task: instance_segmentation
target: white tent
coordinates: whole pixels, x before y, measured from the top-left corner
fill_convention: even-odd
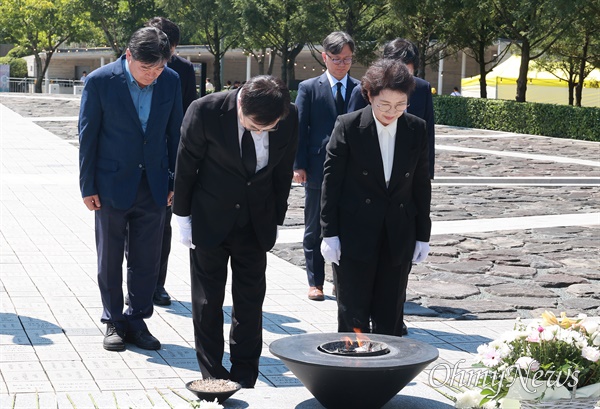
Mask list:
[[[563,74],[556,71],[556,75],[550,72],[534,68],[535,64],[531,61],[527,77],[528,79],[526,101],[560,104],[568,105],[568,85],[566,81],[559,79]],[[487,97],[491,99],[497,99],[514,100],[516,95],[516,87],[521,60],[520,56],[513,55],[486,75],[487,91]],[[582,94],[582,106],[589,106],[600,107],[600,69],[596,69],[585,78]],[[461,92],[463,96],[480,97],[479,75],[461,79]]]

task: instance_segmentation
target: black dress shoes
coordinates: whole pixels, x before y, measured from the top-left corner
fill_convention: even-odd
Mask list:
[[[117,330],[114,324],[108,322],[106,333],[103,342],[103,346],[105,350],[112,351],[121,351],[125,350],[125,342],[124,340],[125,336],[124,331]]]
[[[155,289],[155,291],[153,295],[153,303],[156,305],[163,306],[167,306],[171,304],[171,298],[164,288],[165,287],[160,287]]]
[[[151,334],[148,329],[143,329],[135,331],[128,331],[125,340],[130,343],[132,343],[142,349],[149,350],[157,350],[161,348],[160,341]]]
[[[237,382],[241,385],[241,387],[246,389],[250,389],[254,388],[254,383],[248,380],[242,380]]]
[[[401,335],[404,336],[404,335],[408,335],[408,330],[406,325],[403,321],[402,326]]]

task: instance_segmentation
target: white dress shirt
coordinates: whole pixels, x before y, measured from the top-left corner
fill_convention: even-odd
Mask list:
[[[269,133],[264,131],[262,132],[257,132],[251,131],[251,135],[253,139],[255,147],[256,153],[257,164],[255,172],[257,172],[263,168],[267,166],[269,158]],[[241,143],[242,139],[245,129],[242,125],[238,116],[237,120],[238,124],[238,140],[240,148],[240,157],[242,154]],[[238,105],[239,103],[239,95],[238,97]]]
[[[397,125],[397,120],[386,126],[385,126],[378,121],[374,114],[373,115],[375,120],[382,159],[383,164],[384,176],[386,182],[386,186],[389,186],[392,170],[394,158],[395,144]]]

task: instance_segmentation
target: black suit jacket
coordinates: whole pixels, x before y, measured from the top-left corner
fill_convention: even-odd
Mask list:
[[[185,113],[192,102],[197,99],[196,82],[196,77],[192,63],[185,59],[176,55],[174,55],[168,63],[167,66],[175,71],[180,76],[182,95],[183,111],[184,115]]]
[[[428,172],[428,141],[425,121],[405,112],[398,120],[393,164],[389,187],[385,183],[383,165],[375,121],[370,105],[361,110],[339,117],[327,147],[322,194],[321,222],[323,237],[339,236],[342,252],[358,260],[369,261],[376,255],[378,240],[385,229],[391,248],[392,262],[396,265],[411,260],[416,240],[426,242],[430,240],[431,222],[430,218],[431,184]]]
[[[173,213],[182,216],[192,215],[192,227],[193,243],[202,248],[216,247],[225,239],[246,207],[260,245],[266,251],[272,248],[276,239],[277,225],[283,225],[293,173],[292,168],[297,147],[298,120],[296,106],[290,105],[290,114],[279,122],[278,130],[269,134],[269,157],[267,166],[248,179],[241,159],[237,117],[237,91],[210,94],[193,102],[185,115],[182,126],[182,135],[178,151],[175,175],[175,191]]]

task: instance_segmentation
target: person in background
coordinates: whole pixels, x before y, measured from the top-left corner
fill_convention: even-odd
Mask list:
[[[454,96],[462,96],[460,92],[458,87],[455,86],[453,89],[453,92],[449,95]]]
[[[359,81],[349,76],[348,73],[352,65],[355,42],[349,34],[338,31],[330,34],[324,39],[322,57],[327,69],[322,75],[300,82],[295,104],[298,108],[299,120],[299,144],[294,167],[294,182],[303,184],[305,188],[305,229],[303,245],[306,262],[306,269],[309,287],[308,298],[315,301],[324,301],[323,285],[325,278],[325,263],[319,249],[321,241],[319,220],[321,196],[321,186],[323,179],[323,165],[325,158],[325,147],[329,139],[338,115],[350,112],[348,107],[356,104],[354,100],[363,98],[355,90],[359,85]]]
[[[206,91],[209,92],[214,92],[215,89],[214,86],[211,81],[210,78],[206,78],[205,87]]]
[[[256,76],[236,91],[211,93],[194,102],[184,117],[175,173],[175,195],[173,209],[180,228],[180,241],[190,249],[192,312],[197,357],[203,378],[232,379],[246,388],[253,388],[258,378],[259,360],[262,348],[262,307],[266,290],[266,254],[275,244],[278,228],[284,221],[291,184],[292,168],[297,146],[298,119],[296,109],[291,103],[288,89],[281,80],[270,76]],[[229,261],[232,273],[231,289],[233,302],[229,343],[231,367],[229,371],[222,364],[224,352],[223,308]]]
[[[399,336],[403,336],[403,312],[409,273],[413,263],[422,262],[428,255],[431,226],[430,216],[431,186],[428,168],[428,135],[425,121],[405,111],[415,84],[414,78],[404,63],[393,59],[383,59],[374,63],[367,71],[362,80],[362,94],[370,105],[358,111],[339,117],[327,147],[322,195],[321,225],[323,238],[321,249],[325,261],[333,263],[334,278],[337,294],[339,332],[368,332]]]
[[[185,59],[175,55],[175,50],[179,43],[180,39],[180,31],[178,26],[171,21],[163,17],[155,17],[147,22],[146,26],[156,27],[164,32],[167,36],[169,40],[171,52],[171,57],[166,65],[179,75],[181,86],[182,96],[183,112],[185,113],[190,104],[197,98],[195,72],[192,63]],[[165,289],[169,255],[171,249],[172,229],[171,225],[172,213],[170,205],[166,211],[162,244],[159,276],[153,296],[153,301],[154,305],[167,306],[171,304],[171,297]]]
[[[86,78],[87,76],[87,72],[85,71],[83,71],[81,78],[80,76],[80,81],[84,83],[85,83]]]
[[[108,327],[102,344],[105,350],[120,351],[125,349],[125,342],[130,342],[143,349],[154,350],[161,348],[160,341],[151,334],[144,320],[153,314],[153,298],[159,273],[160,253],[164,228],[165,212],[173,197],[173,174],[182,118],[181,87],[177,74],[165,66],[171,55],[168,37],[160,30],[153,27],[145,27],[138,30],[131,36],[125,54],[116,61],[95,70],[87,76],[81,99],[79,119],[79,152],[80,186],[83,201],[88,209],[94,211],[98,262],[98,280],[103,308],[101,320]],[[122,267],[127,243],[127,289],[129,296],[129,307],[123,313],[124,301],[122,288],[123,274]]]
[[[402,38],[398,38],[387,43],[384,47],[383,54],[383,58],[387,58],[398,59],[404,63],[414,77],[415,83],[415,89],[410,98],[410,103],[406,111],[426,121],[427,127],[429,150],[429,170],[430,178],[434,180],[435,150],[435,124],[432,93],[432,89],[430,83],[414,75],[416,70],[419,66],[419,51],[417,46],[408,40]]]

